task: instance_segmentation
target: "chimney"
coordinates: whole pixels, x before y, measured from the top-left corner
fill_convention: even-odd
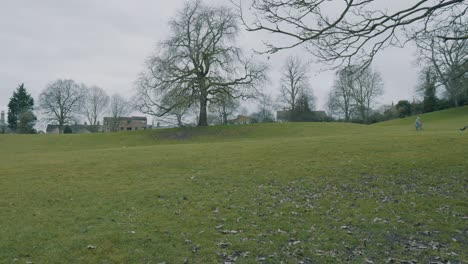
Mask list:
[[[5,124],[5,113],[3,110],[1,113],[0,124]]]

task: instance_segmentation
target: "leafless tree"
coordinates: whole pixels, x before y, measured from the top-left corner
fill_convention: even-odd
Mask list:
[[[110,111],[112,120],[111,121],[111,130],[115,132],[119,130],[119,126],[121,118],[130,113],[132,108],[130,102],[118,94],[114,94],[110,99]]]
[[[358,69],[352,66],[347,67],[337,71],[335,81],[332,89],[329,94],[328,101],[328,106],[330,114],[337,115],[342,117],[344,116],[345,121],[348,122],[352,115],[354,110],[353,91],[356,89],[355,84],[355,74],[357,73]]]
[[[213,100],[209,108],[218,118],[219,119],[221,124],[225,125],[228,124],[228,119],[236,110],[238,108],[240,104],[239,104],[238,100],[232,97],[228,94],[218,94]]]
[[[218,94],[228,94],[233,98],[246,98],[251,97],[255,90],[257,83],[263,81],[266,67],[244,60],[240,49],[234,45],[239,31],[237,15],[225,6],[208,6],[198,0],[189,2],[184,7],[170,23],[171,35],[168,39],[160,44],[160,51],[150,58],[147,63],[147,70],[142,73],[138,81],[138,93],[146,102],[146,108],[151,110],[147,112],[159,116],[164,116],[180,105],[186,103],[190,106],[196,105],[199,110],[198,126],[207,126],[207,108]],[[185,98],[189,101],[179,100],[167,101],[168,97]]]
[[[444,87],[447,93],[449,100],[453,102],[455,106],[458,106],[461,100],[468,99],[468,88],[466,85],[466,75],[468,71],[468,39],[450,40],[446,41],[436,37],[434,37],[440,33],[437,32],[433,32],[420,35],[416,41],[419,52],[419,58],[421,62],[429,65],[433,68],[436,75],[438,83]],[[449,30],[451,35],[457,37],[468,33],[468,24],[457,27],[454,27]]]
[[[312,91],[310,87],[308,76],[308,68],[306,64],[302,62],[299,58],[295,57],[289,57],[283,70],[283,75],[281,79],[280,94],[279,101],[285,104],[289,110],[294,111],[298,103],[299,98],[302,94],[306,94],[312,98]]]
[[[461,35],[454,36],[447,30],[457,24],[467,24],[468,0],[420,0],[408,1],[400,8],[394,8],[394,1],[387,1],[388,6],[382,6],[382,1],[372,0],[343,0],[339,1],[319,0],[252,0],[247,14],[240,0],[232,0],[238,7],[243,23],[249,31],[264,31],[285,37],[290,42],[284,45],[271,43],[266,43],[267,52],[271,53],[299,46],[304,46],[321,61],[332,62],[338,67],[344,64],[349,65],[357,63],[361,64],[365,67],[369,66],[375,54],[389,46],[401,46],[419,34],[426,32],[440,32],[436,37],[444,40],[459,40],[468,38],[468,31]],[[413,34],[408,37],[405,33],[410,30]]]
[[[356,110],[359,114],[364,123],[368,123],[369,113],[372,108],[376,102],[377,98],[383,95],[383,81],[381,76],[378,72],[373,70],[370,68],[366,68],[355,75],[355,83],[352,95]]]
[[[109,101],[109,97],[103,89],[96,86],[90,88],[84,87],[86,90],[83,107],[83,114],[88,121],[90,126],[96,127],[98,125],[98,121],[106,111],[108,107]]]
[[[274,111],[276,106],[274,102],[273,98],[269,93],[265,92],[261,92],[256,96],[256,100],[258,104],[258,108],[257,112],[253,113],[253,117],[260,123],[265,122],[273,122],[275,119],[274,115]]]
[[[84,90],[72,80],[68,79],[59,79],[49,84],[39,97],[39,106],[48,121],[57,123],[59,127],[59,133],[63,133],[65,125],[78,120],[78,116],[81,111],[84,94]]]
[[[345,121],[349,121],[354,115],[358,115],[364,123],[368,123],[369,113],[376,102],[376,99],[383,94],[383,82],[379,73],[371,69],[370,67],[364,68],[355,65],[351,65],[337,71],[334,85],[329,94],[328,102],[328,106],[330,113],[339,116],[344,117]]]

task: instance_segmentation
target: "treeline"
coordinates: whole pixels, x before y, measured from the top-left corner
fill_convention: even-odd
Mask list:
[[[110,125],[113,130],[117,131],[119,124],[119,118],[128,114],[133,110],[133,106],[131,102],[118,94],[110,96],[102,88],[95,86],[87,86],[83,84],[78,84],[74,80],[66,79],[59,79],[48,84],[46,88],[40,93],[37,103],[27,91],[24,84],[19,85],[10,99],[8,105],[8,115],[6,127],[0,130],[2,132],[26,134],[37,133],[35,126],[38,119],[36,114],[40,114],[40,121],[58,125],[59,133],[65,133],[67,126],[84,120],[91,132],[97,132],[99,127],[101,118],[106,114],[110,116],[112,121]]]

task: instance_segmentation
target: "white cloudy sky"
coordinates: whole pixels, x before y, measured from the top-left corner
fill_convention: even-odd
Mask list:
[[[69,0],[15,0],[2,2],[0,10],[0,110],[5,110],[10,96],[19,83],[24,83],[35,99],[50,81],[60,78],[72,78],[78,82],[102,87],[110,94],[117,92],[130,98],[137,74],[142,70],[145,59],[155,48],[158,42],[164,39],[168,32],[167,23],[186,0]],[[381,72],[384,79],[386,92],[381,101],[387,103],[401,99],[413,99],[417,78],[417,66],[415,65],[414,48],[409,46],[404,49],[392,48],[378,55],[374,63],[374,68]],[[324,108],[327,94],[333,83],[333,72],[326,71],[322,72],[320,65],[313,65],[310,72],[312,85],[318,101],[318,109]],[[298,55],[303,58],[312,59],[308,53],[300,49],[296,49],[271,56],[269,61],[271,81],[265,89],[273,94],[277,93],[277,78],[285,57],[291,54]],[[264,34],[242,32],[238,44],[248,49],[261,47],[262,40],[273,36]],[[207,2],[231,4],[228,0],[207,0]],[[392,0],[392,4],[407,3],[407,0]]]

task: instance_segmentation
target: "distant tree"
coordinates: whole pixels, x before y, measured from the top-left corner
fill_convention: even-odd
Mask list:
[[[398,117],[403,118],[409,116],[411,116],[412,112],[412,107],[410,102],[406,100],[401,100],[397,102],[396,108],[398,112]]]
[[[420,83],[418,87],[418,91],[423,97],[423,112],[425,113],[435,111],[437,107],[438,100],[436,95],[437,85],[437,78],[432,68],[427,66],[420,74]]]
[[[274,111],[275,107],[273,100],[273,98],[268,93],[262,92],[257,95],[256,99],[258,104],[258,110],[252,114],[252,118],[253,118],[258,122],[260,123],[273,122],[275,121]]]
[[[229,8],[222,6],[210,6],[199,0],[187,2],[183,8],[170,23],[171,36],[161,43],[159,52],[148,60],[146,70],[139,78],[138,87],[140,99],[146,100],[147,108],[151,108],[153,113],[159,117],[167,115],[180,104],[186,104],[186,100],[166,100],[168,96],[187,99],[190,106],[196,106],[198,110],[198,126],[208,126],[207,109],[219,94],[229,94],[233,99],[251,97],[256,91],[257,84],[264,80],[266,67],[262,65],[257,65],[243,58],[241,49],[237,47],[235,42],[239,32],[237,15]]]
[[[369,67],[364,68],[356,65],[351,65],[337,71],[334,85],[329,95],[328,102],[329,111],[333,114],[344,117],[345,121],[350,121],[352,117],[358,116],[362,122],[367,123],[370,112],[375,103],[377,98],[383,94],[383,82],[380,74]]]
[[[71,79],[59,79],[49,84],[39,97],[39,106],[48,121],[58,124],[59,128],[59,133],[64,133],[64,126],[70,123],[77,121],[79,115],[82,111],[83,105],[84,91],[81,86],[77,84]]]
[[[213,98],[212,103],[209,108],[218,118],[221,122],[220,123],[224,125],[228,124],[228,120],[231,115],[236,111],[240,104],[239,103],[236,99],[232,97],[228,94],[219,94]]]
[[[29,133],[26,131],[32,131],[36,120],[36,118],[32,111],[34,107],[34,100],[31,96],[27,91],[23,83],[17,87],[13,94],[8,104],[8,115],[7,119],[8,125],[11,130],[16,131],[22,133]],[[18,129],[18,122],[21,114],[24,114],[23,118],[26,116],[30,117],[28,122],[21,124],[21,131],[17,131]]]
[[[355,80],[355,76],[358,71],[357,67],[349,66],[337,71],[334,84],[332,89],[329,94],[328,99],[328,108],[330,113],[336,115],[343,117],[346,122],[350,121],[352,115],[354,110],[354,105],[353,92],[356,87]]]
[[[18,117],[17,130],[18,133],[25,134],[34,134],[35,132],[34,125],[37,119],[33,112],[29,110],[20,113]]]
[[[111,130],[115,132],[119,130],[120,119],[131,112],[131,103],[124,98],[120,95],[118,94],[114,94],[110,99],[110,111],[112,120],[111,121]]]
[[[97,127],[99,120],[108,108],[109,101],[109,97],[103,89],[96,86],[90,87],[92,88],[83,87],[86,91],[84,96],[83,105],[83,114],[91,127]]]
[[[283,103],[289,110],[294,111],[298,103],[299,97],[304,94],[310,94],[312,93],[309,82],[308,73],[307,74],[308,69],[307,65],[300,60],[299,58],[295,57],[290,57],[286,59],[286,63],[283,69],[282,77],[280,81],[280,94],[279,101]]]
[[[369,66],[361,71],[357,72],[355,75],[355,86],[352,93],[352,97],[354,102],[356,111],[359,113],[361,119],[364,123],[368,123],[368,119],[370,111],[376,102],[376,99],[383,94],[383,81],[381,76],[378,72],[373,70]]]

